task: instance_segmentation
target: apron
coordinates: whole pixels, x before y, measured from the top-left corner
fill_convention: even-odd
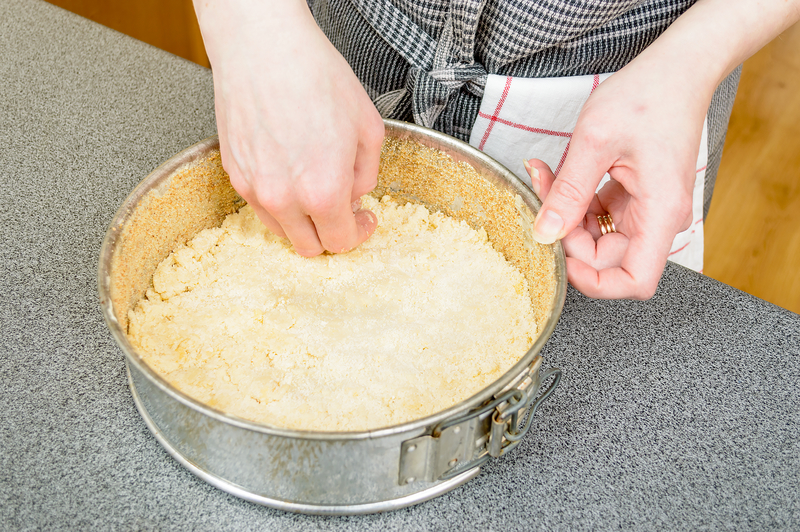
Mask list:
[[[523,158],[538,157],[559,171],[580,109],[595,85],[609,76],[601,73],[619,70],[662,33],[694,0],[309,0],[311,11],[323,31],[350,64],[383,117],[411,121],[467,141],[500,161],[530,185],[521,163]],[[700,272],[702,268],[704,185],[710,144],[717,164],[734,93],[729,91],[721,105],[723,112],[710,113],[713,139],[708,139],[705,126],[693,203],[694,226],[675,238],[670,259]]]

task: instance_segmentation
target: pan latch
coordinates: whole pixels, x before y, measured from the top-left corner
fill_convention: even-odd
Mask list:
[[[438,424],[429,434],[402,442],[398,483],[404,485],[420,481],[446,480],[483,464],[493,457],[499,457],[517,446],[532,425],[533,416],[538,408],[552,393],[559,383],[561,376],[561,370],[553,368],[540,373],[541,357],[537,355],[523,379],[515,387],[505,390],[485,405],[469,413],[446,420]],[[541,392],[541,384],[553,377],[545,389]]]

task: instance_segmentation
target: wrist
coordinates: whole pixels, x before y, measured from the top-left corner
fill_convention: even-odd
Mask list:
[[[251,1],[253,0],[193,0],[195,10],[207,53],[212,66],[227,51],[233,50],[238,54],[256,52],[260,48],[267,48],[279,47],[281,43],[296,37],[299,29],[304,26],[311,25],[316,29],[316,24],[305,0]]]

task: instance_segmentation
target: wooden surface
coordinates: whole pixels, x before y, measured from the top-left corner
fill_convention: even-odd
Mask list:
[[[783,33],[745,63],[730,123],[716,185],[705,228],[705,274],[754,295],[800,314],[800,22]]]
[[[711,277],[800,314],[800,24],[796,24],[745,63],[739,91],[734,108],[715,191],[706,225],[706,247],[705,274]],[[118,0],[107,2],[100,0],[48,0],[53,3],[100,23],[205,66],[208,62],[192,6],[191,0]]]
[[[204,66],[209,66],[193,7],[191,0],[47,0],[52,4],[59,6],[94,21]]]

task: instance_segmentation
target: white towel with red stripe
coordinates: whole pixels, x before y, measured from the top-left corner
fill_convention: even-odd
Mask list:
[[[543,160],[558,174],[566,157],[571,136],[582,108],[589,96],[610,74],[554,78],[515,78],[489,74],[479,113],[472,130],[470,144],[480,149],[511,170],[530,187],[530,178],[523,166],[522,159],[537,158]],[[696,178],[693,194],[693,222],[690,228],[676,236],[671,249],[669,260],[699,272],[703,270],[703,194],[708,153],[707,144],[707,124],[705,122],[698,157]],[[610,178],[607,173],[597,190]]]

